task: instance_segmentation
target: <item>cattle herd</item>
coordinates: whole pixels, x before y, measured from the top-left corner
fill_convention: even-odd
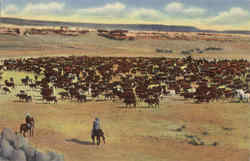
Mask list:
[[[131,58],[125,57],[99,57],[77,56],[70,56],[68,57],[51,57],[29,58],[6,59],[0,67],[2,72],[9,71],[31,72],[35,75],[34,79],[27,77],[21,79],[22,84],[30,88],[39,90],[42,99],[48,102],[52,102],[57,103],[59,99],[62,101],[67,100],[77,101],[82,103],[87,101],[87,93],[93,98],[97,98],[102,95],[106,100],[121,100],[128,107],[136,107],[138,102],[143,102],[147,103],[149,107],[159,107],[161,98],[170,94],[170,93],[183,96],[186,99],[190,99],[197,103],[216,101],[221,99],[226,100],[230,100],[237,95],[237,90],[241,90],[245,94],[250,92],[248,84],[250,81],[250,62],[244,59],[236,60],[219,60],[193,59],[192,57],[178,58],[161,58],[135,57]],[[12,88],[15,88],[15,79],[5,80],[2,78],[3,85],[1,87],[5,94],[9,94]],[[32,95],[25,94],[25,91],[21,91],[16,96],[27,102],[32,101]],[[59,93],[60,99],[54,92],[58,89],[62,90]],[[37,78],[42,75],[44,76],[40,79]]]

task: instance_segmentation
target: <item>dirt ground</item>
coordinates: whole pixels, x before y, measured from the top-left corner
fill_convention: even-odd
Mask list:
[[[221,51],[208,51],[202,54],[196,53],[190,54],[195,58],[232,58],[238,59],[242,58],[249,59],[250,55],[249,51],[250,49],[250,36],[246,36],[231,42],[204,41],[204,40],[195,41],[175,40],[138,40],[132,41],[126,40],[122,41],[114,40],[110,40],[103,37],[97,36],[96,32],[89,32],[89,33],[75,37],[56,35],[32,35],[28,37],[20,36],[0,35],[0,57],[33,56],[47,56],[70,55],[77,55],[100,56],[121,56],[132,57],[136,56],[153,57],[185,57],[186,55],[181,54],[181,50],[186,50],[198,48],[202,50],[208,47],[219,47],[224,49]],[[175,51],[171,54],[161,53],[156,53],[156,48],[169,49]]]
[[[162,101],[159,109],[155,110],[146,108],[144,104],[135,109],[125,109],[123,104],[118,101],[114,102],[108,101],[96,101],[89,99],[87,103],[81,104],[67,101],[56,104],[45,104],[41,102],[25,103],[16,102],[17,98],[0,93],[0,130],[6,127],[11,128],[16,131],[21,123],[24,122],[25,113],[30,112],[35,118],[36,124],[34,137],[28,137],[30,143],[36,147],[43,151],[52,150],[61,153],[63,153],[66,161],[178,161],[248,161],[250,156],[250,108],[249,103],[229,103],[228,101],[205,104],[195,104],[190,100],[185,100],[181,97],[177,96],[169,96]],[[78,37],[42,36],[21,37],[7,36],[0,36],[0,58],[23,56],[41,56],[72,55],[105,56],[153,56],[184,57],[178,52],[182,49],[190,49],[198,47],[203,48],[211,46],[221,47],[225,50],[216,52],[208,52],[204,54],[193,54],[194,57],[219,58],[241,58],[250,59],[250,48],[249,41],[242,41],[222,43],[201,41],[191,42],[172,40],[149,40],[121,41],[109,40],[99,37],[92,33]],[[95,117],[99,117],[101,121],[101,126],[105,133],[106,137],[106,144],[101,144],[99,147],[91,144],[90,132],[92,127],[92,122]],[[168,48],[178,51],[170,55],[162,54],[154,52],[156,48]],[[187,136],[192,136],[200,138],[204,143],[204,145],[197,146],[189,144],[190,138]],[[216,146],[211,145],[216,142]]]

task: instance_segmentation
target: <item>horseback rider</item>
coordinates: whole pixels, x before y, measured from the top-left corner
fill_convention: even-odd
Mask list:
[[[26,113],[25,121],[27,125],[27,126],[30,130],[33,126],[34,128],[34,122],[33,118],[30,113]]]
[[[100,121],[98,117],[97,116],[93,122],[92,137],[99,129],[100,131]]]

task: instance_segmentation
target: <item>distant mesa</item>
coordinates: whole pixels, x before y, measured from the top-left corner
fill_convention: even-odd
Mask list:
[[[215,30],[202,30],[195,27],[189,26],[183,26],[167,25],[147,24],[107,24],[87,23],[77,23],[69,22],[49,21],[31,20],[25,19],[15,18],[1,17],[0,19],[0,23],[4,24],[8,24],[26,26],[62,26],[79,27],[92,29],[117,30],[125,30],[146,31],[155,31],[176,32],[195,32],[214,33],[218,33],[239,34],[250,34],[250,31],[238,30],[217,31]]]

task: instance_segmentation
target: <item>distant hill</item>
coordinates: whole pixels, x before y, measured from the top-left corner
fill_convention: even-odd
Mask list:
[[[223,31],[223,33],[237,34],[250,34],[250,31],[238,30],[229,30],[227,31]]]
[[[146,24],[107,24],[87,23],[78,23],[70,22],[50,21],[30,20],[26,19],[14,18],[1,17],[0,19],[0,23],[7,24],[19,25],[24,26],[64,26],[77,27],[81,27],[93,29],[111,29],[109,30],[118,29],[132,30],[143,31],[156,31],[177,32],[209,32],[220,33],[241,34],[250,34],[250,31],[241,31],[236,30],[232,31],[221,31],[223,32],[212,30],[201,30],[195,27],[189,26],[182,26],[166,25]]]

